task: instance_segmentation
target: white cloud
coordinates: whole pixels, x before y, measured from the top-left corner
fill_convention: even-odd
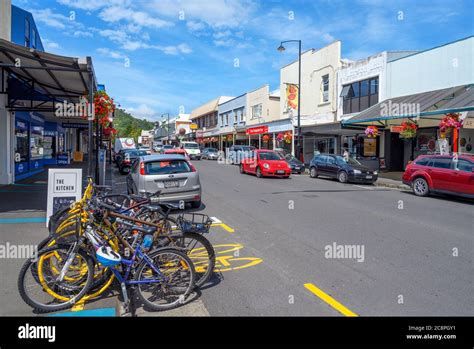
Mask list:
[[[117,51],[110,50],[109,48],[99,48],[96,50],[99,54],[115,59],[123,59],[127,58],[126,56],[121,53]]]
[[[79,31],[75,31],[73,34],[74,37],[93,37],[93,34],[91,32]]]
[[[100,30],[99,33],[101,36],[105,37],[114,42],[119,43],[129,40],[129,36],[128,35],[125,31],[119,30],[106,29],[104,30]]]
[[[148,106],[147,104],[141,104],[137,107],[132,107],[126,108],[126,111],[131,114],[135,117],[142,119],[150,119],[156,117],[157,115],[156,111]]]
[[[56,12],[53,12],[51,9],[47,8],[46,9],[36,10],[30,10],[33,14],[34,17],[37,22],[42,23],[50,27],[58,29],[65,29],[69,26],[74,24],[75,22],[68,17]]]
[[[216,39],[220,39],[231,36],[232,32],[231,34],[230,30],[225,30],[227,31],[219,31],[214,33],[213,36]]]
[[[202,22],[212,27],[219,28],[227,27],[232,28],[240,26],[247,21],[256,8],[256,4],[250,0],[185,0],[181,1],[171,0],[151,0],[148,5],[152,10],[161,15],[173,18],[177,18],[178,14],[183,11],[186,19],[195,22]]]
[[[138,26],[144,27],[161,28],[173,26],[172,22],[167,21],[154,17],[150,16],[148,13],[139,11],[132,10],[131,8],[119,6],[114,6],[105,8],[100,12],[99,17],[104,21],[113,23],[118,22],[124,20]]]
[[[186,25],[189,31],[194,32],[198,32],[204,30],[206,27],[207,26],[203,23],[198,21],[194,21],[192,20],[186,22]]]
[[[56,0],[59,4],[83,10],[93,11],[106,7],[116,5],[122,5],[122,6],[130,4],[130,0],[96,0],[92,1],[76,0]]]
[[[122,43],[121,47],[126,50],[130,51],[134,51],[140,49],[155,49],[161,51],[166,54],[169,55],[188,54],[192,52],[192,50],[187,44],[183,43],[176,45],[160,46],[162,45],[151,45],[145,42],[136,40],[126,40]]]
[[[57,43],[53,41],[46,39],[42,39],[42,42],[44,46],[46,51],[50,51],[55,50],[60,48],[60,45]]]

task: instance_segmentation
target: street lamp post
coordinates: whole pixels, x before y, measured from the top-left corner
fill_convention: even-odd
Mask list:
[[[297,42],[298,44],[299,49],[298,60],[298,94],[297,127],[296,157],[300,160],[300,146],[301,128],[300,119],[301,91],[301,40],[285,40],[287,41],[282,41],[279,47],[278,46],[278,51],[281,52],[285,51],[285,47],[283,45],[284,43],[291,42]]]
[[[168,144],[171,144],[169,143],[170,141],[170,128],[169,121],[170,117],[169,113],[165,113],[160,116],[163,118],[163,116],[167,116],[167,134]]]

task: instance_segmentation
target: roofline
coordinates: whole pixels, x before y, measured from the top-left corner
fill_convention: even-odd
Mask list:
[[[306,53],[310,51],[315,52],[319,51],[334,44],[338,42],[341,42],[341,40],[334,40],[334,41],[325,46],[322,47],[317,49],[316,48],[312,48],[302,52],[301,55],[302,56]],[[298,59],[297,59],[281,67],[280,70],[288,66],[297,62],[298,62]]]
[[[446,46],[462,41],[474,38],[474,35],[471,35],[466,37],[458,39],[457,40],[442,44],[425,50],[419,51],[409,55],[392,60],[389,62],[387,63],[390,63],[403,59],[426,52],[436,49]],[[405,51],[409,51],[411,50],[407,50]]]
[[[219,106],[232,101],[238,98],[239,98],[244,96],[248,93],[246,92],[242,94],[227,101],[220,104],[218,104],[218,108]]]

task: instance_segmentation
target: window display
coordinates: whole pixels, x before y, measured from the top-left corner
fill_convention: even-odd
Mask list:
[[[15,135],[16,142],[15,151],[15,162],[18,163],[23,162],[27,162],[29,154],[28,139],[28,125],[26,122],[18,121],[16,122]]]
[[[31,129],[30,147],[31,155],[31,160],[38,160],[43,158],[44,151],[43,146],[43,127],[41,126],[33,126]]]

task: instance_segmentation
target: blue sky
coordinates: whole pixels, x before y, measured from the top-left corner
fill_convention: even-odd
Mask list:
[[[220,95],[236,96],[269,83],[271,90],[278,88],[280,67],[296,59],[297,46],[288,46],[283,54],[276,50],[281,40],[298,39],[303,40],[303,49],[320,48],[336,40],[342,40],[342,58],[359,59],[384,50],[422,50],[474,34],[473,22],[474,0],[297,0],[291,1],[259,0],[15,0],[11,2],[33,13],[47,51],[68,56],[92,56],[99,82],[105,84],[108,91],[122,106],[137,116],[149,119],[158,119],[161,114],[167,112],[177,114],[182,107],[187,114],[194,108]]]

